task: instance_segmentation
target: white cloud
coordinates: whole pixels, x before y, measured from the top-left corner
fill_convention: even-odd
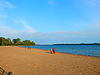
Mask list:
[[[12,29],[7,26],[0,24],[0,36],[5,36],[3,37],[8,36],[8,37],[11,36],[12,34],[16,34],[17,31]]]
[[[16,6],[15,6],[11,3],[5,0],[0,0],[0,9],[11,8],[16,8]]]
[[[32,40],[39,44],[45,44],[60,43],[80,43],[84,42],[82,43],[87,42],[100,42],[99,36],[100,38],[100,36],[97,32],[93,31],[93,32],[90,30],[82,32],[74,32],[76,31],[71,32],[73,31],[67,32],[68,31],[64,32],[66,31],[62,32],[30,32],[30,31],[29,29],[26,33],[25,29],[24,31],[21,31],[15,30],[3,25],[0,25],[0,36],[10,38],[21,38],[23,40],[27,39]],[[27,29],[31,28],[26,26],[26,29],[29,28]]]
[[[7,13],[5,12],[6,8],[16,8],[16,6],[15,6],[11,3],[5,0],[0,0],[0,19],[3,19],[8,17],[8,15],[4,13]]]
[[[39,44],[45,44],[60,43],[87,43],[100,42],[100,33],[99,35],[100,31],[100,23],[99,21],[94,23],[94,24],[91,25],[90,29],[86,30],[82,31],[84,32],[72,31],[67,31],[51,32],[38,32],[34,31],[34,29],[26,23],[27,22],[22,19],[18,19],[14,21],[19,25],[19,28],[21,24],[24,28],[23,32],[21,29],[21,31],[12,29],[7,26],[3,25],[0,25],[0,37],[3,36],[1,37],[14,38],[21,38],[23,40],[27,39],[32,40]]]
[[[100,0],[82,0],[84,1],[89,5],[94,5],[92,6],[100,4]]]
[[[30,39],[30,35],[31,36],[30,34],[32,34],[36,33],[34,32],[27,27],[23,30],[16,30],[4,25],[0,24],[0,37],[14,38],[28,39]],[[19,25],[19,27],[20,27],[20,26]],[[28,29],[27,30],[27,28],[28,28]]]
[[[58,2],[54,0],[53,0],[49,0],[48,3],[50,5],[54,5]]]
[[[34,29],[29,25],[27,23],[24,19],[20,18],[16,20],[15,19],[15,23],[22,25],[25,29],[25,32],[36,32],[36,30]]]

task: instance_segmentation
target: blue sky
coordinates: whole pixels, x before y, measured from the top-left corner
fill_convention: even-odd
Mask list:
[[[89,43],[100,42],[100,4],[100,0],[21,0],[0,0],[0,35],[1,37],[12,38],[20,38],[23,40],[27,39],[32,40],[39,44],[43,44],[62,43]]]

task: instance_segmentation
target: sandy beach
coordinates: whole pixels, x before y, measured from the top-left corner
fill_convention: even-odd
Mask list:
[[[37,49],[32,49],[22,48],[15,46],[11,46],[13,47],[7,46],[9,47],[0,47],[0,67],[1,67],[8,72],[13,72],[13,75],[100,75],[100,57],[94,57],[82,56],[69,54],[59,53],[53,54],[49,54],[48,51]]]

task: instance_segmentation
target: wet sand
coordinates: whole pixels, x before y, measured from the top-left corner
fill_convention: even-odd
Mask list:
[[[33,49],[21,48],[13,46],[11,47],[0,47],[0,67],[1,67],[7,71],[8,73],[9,71],[13,72],[14,75],[100,75],[100,57],[93,57],[83,56],[68,54],[61,53],[51,54],[47,51],[39,49]]]

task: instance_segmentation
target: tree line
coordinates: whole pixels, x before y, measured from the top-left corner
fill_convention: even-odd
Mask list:
[[[31,46],[35,45],[35,42],[28,40],[21,41],[21,39],[20,38],[12,39],[12,40],[9,38],[0,37],[0,46]]]

